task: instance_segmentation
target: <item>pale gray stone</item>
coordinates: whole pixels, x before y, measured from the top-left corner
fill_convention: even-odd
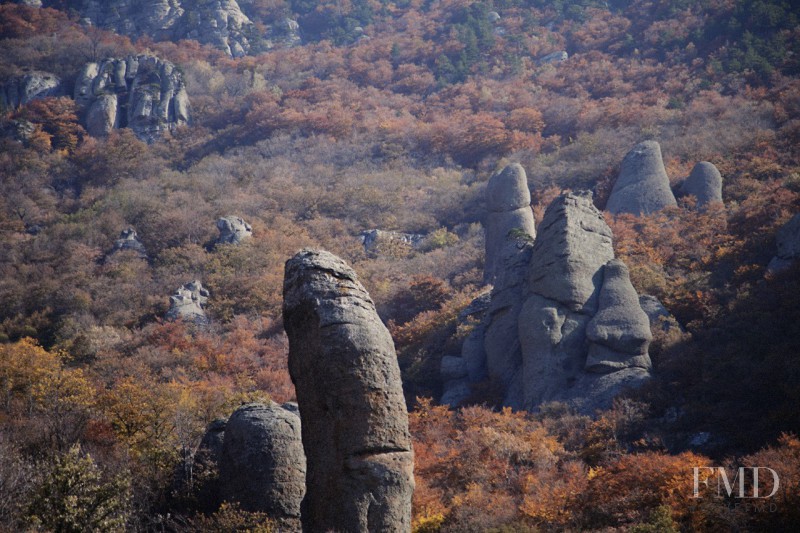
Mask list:
[[[466,378],[468,375],[467,367],[463,358],[455,356],[443,356],[440,365],[440,375],[444,381],[448,381]]]
[[[210,295],[207,289],[203,287],[200,281],[196,280],[182,286],[170,298],[170,308],[165,315],[168,320],[175,320],[180,319],[186,322],[198,325],[205,325],[209,323],[204,309]]]
[[[615,259],[608,262],[603,269],[603,281],[599,301],[599,309],[587,326],[587,337],[590,342],[606,347],[613,351],[635,356],[646,355],[649,344],[652,340],[649,318],[640,306],[638,296],[630,281],[628,269],[622,261]],[[592,357],[591,349],[587,368],[604,365],[603,360]],[[632,363],[624,366],[642,366],[650,369],[649,357],[645,365]]]
[[[232,244],[237,245],[252,237],[252,227],[240,217],[232,216],[226,216],[217,220],[216,226],[220,233],[215,244]]]
[[[100,94],[93,102],[87,111],[85,120],[87,133],[95,137],[106,137],[110,132],[119,127],[118,112],[118,99],[116,94]]]
[[[635,146],[625,157],[622,162],[619,175],[611,192],[606,208],[612,214],[628,213],[636,215],[647,215],[669,207],[678,205],[670,188],[669,180],[663,163],[660,145],[655,141],[645,141]]]
[[[682,184],[679,189],[681,196],[694,196],[697,201],[697,207],[702,207],[711,203],[722,203],[722,177],[716,166],[711,163],[706,161],[696,163],[690,174]]]

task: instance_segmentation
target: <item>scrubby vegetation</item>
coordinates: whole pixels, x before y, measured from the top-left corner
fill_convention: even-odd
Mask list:
[[[780,0],[491,1],[433,0],[317,2],[248,1],[248,13],[267,24],[289,15],[300,21],[304,45],[236,59],[193,42],[137,41],[81,25],[61,11],[0,4],[0,79],[34,68],[52,72],[71,86],[85,61],[149,51],[181,68],[192,105],[192,123],[149,146],[124,129],[102,139],[88,137],[70,97],[48,98],[3,111],[0,157],[0,515],[0,529],[34,528],[64,531],[136,529],[213,530],[269,523],[228,505],[210,516],[199,514],[191,479],[177,480],[207,424],[249,399],[289,400],[295,394],[286,370],[287,343],[280,320],[283,262],[303,246],[323,247],[354,266],[396,339],[409,400],[417,456],[416,531],[511,531],[615,528],[645,531],[791,528],[798,523],[800,352],[798,269],[765,280],[776,230],[800,209],[800,30],[796,8]],[[491,383],[475,397],[475,406],[452,412],[436,405],[438,360],[458,348],[469,327],[456,317],[481,290],[483,189],[491,171],[517,160],[527,169],[537,221],[558,190],[591,187],[602,208],[626,150],[645,138],[660,141],[670,179],[681,179],[699,159],[714,162],[724,177],[724,205],[696,212],[688,202],[648,218],[608,216],[618,255],[629,265],[636,290],[659,297],[686,329],[683,333],[655,334],[653,384],[592,420],[551,404],[535,415],[498,410]],[[692,500],[692,467],[712,464],[778,467],[785,483],[772,513],[758,513],[712,497]],[[208,330],[162,320],[172,291],[195,278],[210,290]],[[367,255],[357,235],[370,228],[428,234],[424,247],[390,246]],[[218,216],[239,215],[253,226],[254,239],[242,245],[211,248]],[[127,227],[136,227],[149,259],[125,251],[106,258],[116,238]],[[542,63],[544,55],[564,50],[569,60]],[[699,450],[689,444],[699,432],[711,437]],[[21,143],[13,135],[21,125],[33,130]]]

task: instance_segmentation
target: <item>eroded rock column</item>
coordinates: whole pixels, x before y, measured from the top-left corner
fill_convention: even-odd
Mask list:
[[[408,425],[408,418],[393,341],[377,314],[373,303],[352,269],[339,258],[325,251],[303,250],[287,262],[285,271],[283,317],[290,345],[289,370],[295,386],[302,423],[302,438],[307,460],[307,491],[302,506],[303,530],[309,532],[332,531],[350,532],[409,531],[411,526],[411,497],[414,489],[412,448]]]

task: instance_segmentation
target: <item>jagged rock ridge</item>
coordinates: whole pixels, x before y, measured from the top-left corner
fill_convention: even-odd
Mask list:
[[[307,491],[302,507],[303,531],[409,531],[411,527],[411,498],[413,491],[413,455],[399,369],[391,336],[379,318],[372,301],[353,270],[337,257],[325,251],[303,250],[287,262],[285,271],[283,317],[289,341],[289,371],[295,385],[302,422],[303,443],[307,458]]]
[[[189,119],[189,103],[181,72],[171,63],[153,56],[139,55],[120,59],[110,58],[97,63],[87,63],[76,80],[74,96],[79,107],[88,132],[94,136],[105,136],[114,128],[130,127],[137,137],[147,142],[153,142],[165,131],[187,123]]]

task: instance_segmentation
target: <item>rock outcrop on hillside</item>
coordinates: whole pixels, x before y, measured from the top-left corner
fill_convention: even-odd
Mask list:
[[[252,226],[239,217],[233,216],[226,216],[217,220],[216,225],[219,231],[219,235],[214,244],[232,244],[237,245],[252,237]]]
[[[303,443],[307,458],[307,492],[302,507],[303,531],[409,531],[411,527],[411,498],[414,486],[413,458],[407,413],[393,340],[377,314],[373,303],[352,269],[336,256],[324,251],[303,250],[287,262],[285,271],[283,317],[289,341],[289,371],[295,386],[302,422]]]
[[[130,127],[139,139],[149,142],[156,140],[163,133],[189,121],[189,103],[182,76],[172,63],[152,56],[141,55],[118,59],[110,58],[97,63],[86,64],[76,80],[74,97],[80,109],[83,122],[91,136],[107,136],[115,128]]]
[[[297,414],[277,404],[250,403],[239,407],[228,420],[225,429],[219,461],[219,487],[222,500],[239,504],[242,509],[253,512],[265,512],[272,518],[280,520],[283,530],[300,530],[300,509],[305,490],[306,461],[301,438],[301,422]]]
[[[776,274],[784,271],[790,268],[794,262],[800,259],[800,214],[796,214],[783,226],[779,229],[776,235],[776,241],[777,253],[770,262],[767,268],[768,274]]]
[[[0,86],[0,110],[12,110],[39,98],[63,96],[66,94],[64,86],[60,78],[51,73],[40,71],[31,71],[6,79]]]
[[[132,251],[142,259],[147,259],[148,257],[145,247],[138,238],[137,232],[132,228],[127,228],[121,232],[119,238],[115,240],[113,247],[108,256],[110,259],[114,254],[125,251]]]
[[[611,231],[592,202],[591,193],[565,193],[547,208],[534,243],[509,241],[482,322],[465,341],[462,351],[464,362],[482,352],[488,377],[502,386],[505,392],[504,405],[519,409],[533,410],[546,401],[563,401],[586,413],[610,406],[612,398],[628,387],[636,387],[649,378],[651,366],[648,349],[652,337],[649,318],[640,306],[637,294],[630,282],[627,267],[614,257]],[[482,351],[473,335],[478,331],[482,342]]]
[[[180,287],[170,298],[170,307],[166,314],[167,320],[180,320],[197,325],[205,325],[209,322],[205,312],[205,308],[210,294],[208,290],[203,287],[200,281],[195,280]]]
[[[365,252],[372,255],[379,255],[388,251],[395,247],[408,247],[412,249],[418,248],[424,241],[426,236],[422,234],[418,234],[406,233],[376,229],[361,231],[360,238]]]
[[[246,55],[251,47],[250,39],[257,33],[253,22],[244,14],[235,0],[71,0],[64,2],[45,0],[44,6],[69,10],[77,13],[83,22],[135,38],[146,35],[156,40],[171,40],[192,39],[215,47],[234,57]]]
[[[493,283],[497,274],[498,263],[501,259],[501,252],[504,247],[509,236],[509,232],[516,231],[528,236],[532,241],[536,234],[535,225],[532,211],[530,207],[531,199],[525,171],[521,165],[515,163],[507,166],[500,172],[492,176],[487,184],[486,195],[487,215],[485,237],[485,257],[484,280],[489,283]]]
[[[605,209],[612,214],[629,213],[636,215],[647,215],[677,204],[663,163],[660,145],[655,141],[645,141],[635,146],[624,158],[622,162],[619,175],[613,187]]]
[[[680,196],[695,196],[697,203],[697,207],[699,208],[711,203],[718,203],[722,202],[722,177],[716,166],[711,163],[706,161],[696,163],[690,174],[681,184],[678,190]]]

